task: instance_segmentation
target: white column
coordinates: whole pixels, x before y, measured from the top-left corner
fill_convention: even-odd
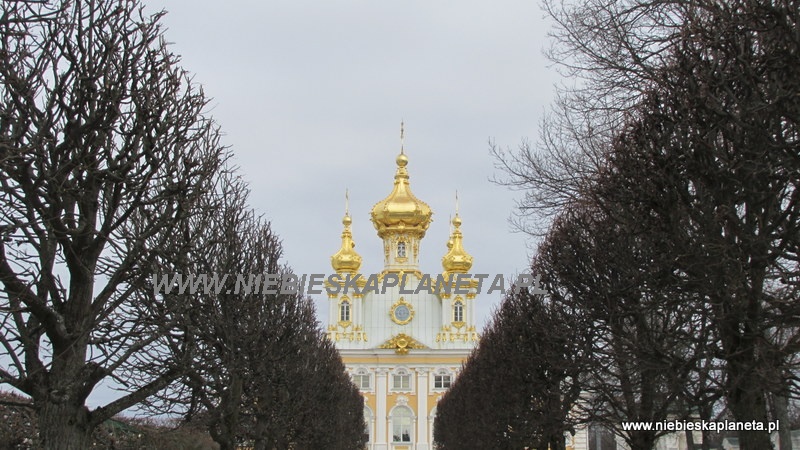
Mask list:
[[[388,416],[386,400],[387,402],[387,378],[388,370],[385,368],[376,368],[376,383],[375,387],[376,403],[375,422],[376,422],[374,443],[375,441],[374,450],[385,450],[388,448],[387,435],[387,426]]]
[[[338,320],[338,316],[337,305],[338,295],[337,297],[329,298],[329,325],[336,325]]]
[[[350,319],[351,323],[349,330],[354,332],[355,327],[359,322],[360,304],[359,306],[360,300],[353,296],[350,300],[351,309],[350,313],[351,315]]]
[[[451,297],[442,299],[442,326],[449,325],[451,324],[451,320],[452,310],[451,312],[452,295]]]
[[[467,310],[466,314],[468,318],[468,324],[469,326],[473,326],[475,325],[474,312],[475,307],[474,302],[475,302],[475,298],[471,298],[473,299],[465,299],[465,308],[467,308]]]
[[[430,388],[429,381],[429,375],[430,369],[426,367],[417,368],[417,418],[416,423],[417,427],[416,434],[416,450],[428,450],[429,446],[428,439],[428,404],[427,399]]]
[[[589,446],[588,439],[588,426],[584,425],[579,425],[575,427],[575,434],[571,440],[572,446],[572,450],[588,450]]]
[[[365,316],[364,309],[365,311],[364,297],[362,297],[358,299],[359,309],[358,321],[359,326],[360,324],[363,330],[365,323]]]
[[[370,440],[368,448],[371,450],[375,448],[375,436],[376,434],[375,429],[375,425],[376,421],[374,413],[373,414],[369,421],[370,436]]]
[[[363,297],[356,299],[354,296],[354,303],[358,303],[358,311],[355,317],[357,321],[353,328],[355,331],[356,325],[358,325],[363,331],[365,322],[364,316],[364,312],[365,306]],[[356,345],[361,346],[364,344],[360,341],[356,341]]]
[[[434,420],[434,416],[428,416],[428,429],[429,431],[428,436],[431,447],[433,444],[433,434]]]

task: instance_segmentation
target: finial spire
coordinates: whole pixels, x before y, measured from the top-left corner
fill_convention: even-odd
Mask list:
[[[401,120],[400,134],[401,148],[401,154],[404,154],[404,123],[402,119]]]
[[[343,230],[341,236],[342,241],[340,249],[331,258],[331,263],[334,270],[338,273],[357,273],[360,267],[362,259],[360,255],[354,250],[355,244],[352,238],[352,233],[351,229],[352,219],[349,214],[349,189],[346,189],[345,196],[345,215],[342,220]]]
[[[452,273],[467,273],[472,265],[472,256],[464,250],[462,241],[463,235],[460,229],[462,222],[459,213],[458,194],[456,190],[456,208],[455,213],[450,222],[450,237],[447,242],[448,251],[443,258],[442,263],[445,274]]]

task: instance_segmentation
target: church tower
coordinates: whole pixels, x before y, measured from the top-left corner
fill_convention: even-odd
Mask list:
[[[362,258],[356,251],[351,226],[354,222],[346,205],[340,249],[331,257],[332,267],[339,276],[339,287],[328,284],[329,314],[328,336],[336,345],[354,381],[364,395],[366,430],[369,434],[368,450],[431,450],[436,403],[450,386],[478,339],[473,314],[477,281],[465,277],[472,265],[472,258],[463,247],[462,221],[456,209],[446,253],[442,259],[442,271],[426,272],[420,268],[421,243],[432,222],[433,212],[429,205],[416,197],[410,189],[409,160],[401,144],[401,153],[397,156],[393,187],[388,196],[374,205],[369,216],[378,236],[383,242],[383,270],[378,274],[359,274]],[[329,288],[344,288],[348,276],[361,291]],[[456,278],[462,277],[461,291],[456,290]]]
[[[432,212],[430,207],[424,202],[416,198],[409,188],[409,175],[407,169],[408,159],[402,151],[396,158],[397,169],[395,174],[393,191],[386,198],[375,204],[371,212],[371,220],[378,233],[378,237],[383,240],[384,256],[384,273],[394,273],[419,272],[419,249],[420,243],[432,221]]]

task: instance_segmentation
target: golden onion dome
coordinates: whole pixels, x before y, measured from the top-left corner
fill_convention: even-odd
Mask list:
[[[379,237],[383,238],[388,234],[395,232],[406,232],[414,234],[420,238],[424,237],[426,231],[432,220],[432,210],[427,204],[414,196],[409,187],[409,177],[407,169],[408,157],[402,152],[396,159],[397,168],[394,180],[394,186],[392,191],[386,198],[379,202],[372,208],[371,217],[373,224],[378,232]]]
[[[455,217],[452,221],[453,230],[447,244],[449,250],[446,255],[442,258],[442,265],[445,273],[466,273],[472,268],[473,257],[464,250],[462,243],[462,234],[460,230],[461,220],[457,213]]]
[[[354,250],[355,244],[353,241],[350,226],[353,220],[347,212],[342,221],[344,229],[341,235],[342,242],[341,247],[331,258],[331,264],[334,270],[338,273],[357,273],[362,262],[362,257]]]

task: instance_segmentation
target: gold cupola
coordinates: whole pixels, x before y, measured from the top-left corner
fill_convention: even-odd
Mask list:
[[[468,273],[472,266],[473,257],[464,250],[462,243],[462,234],[460,227],[462,222],[457,212],[452,221],[453,229],[447,244],[448,250],[447,254],[442,259],[442,264],[445,274],[458,273]]]
[[[409,187],[409,176],[406,167],[408,163],[408,159],[402,150],[396,159],[397,168],[394,180],[394,187],[389,196],[376,204],[371,210],[371,219],[378,233],[379,237],[384,238],[389,235],[397,233],[406,233],[419,238],[423,238],[432,220],[432,210],[427,204],[414,196]]]
[[[350,227],[352,220],[349,214],[349,205],[346,205],[346,212],[342,222],[344,229],[341,235],[342,242],[341,247],[331,258],[331,264],[334,270],[338,273],[357,273],[362,262],[362,257],[354,250],[355,244],[352,238],[352,233]]]

